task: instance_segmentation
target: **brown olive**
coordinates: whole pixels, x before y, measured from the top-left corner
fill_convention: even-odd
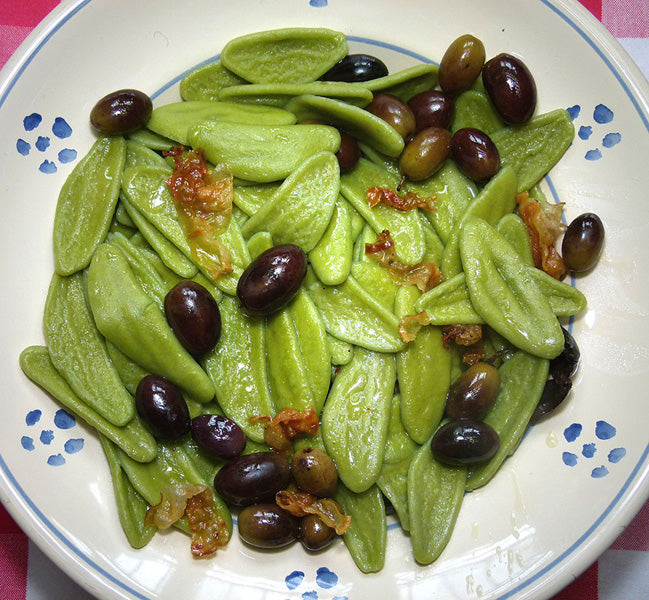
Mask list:
[[[311,447],[305,447],[297,451],[293,456],[291,467],[293,477],[297,485],[301,490],[319,497],[331,497],[336,490],[338,478],[335,465],[330,457],[323,451],[317,448]]]
[[[605,233],[603,223],[595,213],[584,213],[573,220],[566,230],[562,243],[562,254],[565,264],[572,270],[578,272],[586,271],[592,268],[598,260],[603,248]]]
[[[448,130],[437,127],[428,127],[418,132],[407,144],[400,157],[399,164],[402,173],[413,181],[419,181],[427,178],[436,172],[449,155],[450,151],[451,136]]]
[[[371,113],[387,122],[390,125],[402,136],[404,140],[409,138],[414,132],[416,128],[416,124],[414,114],[408,105],[395,96],[387,93],[380,93],[373,98],[372,102],[365,108]]]
[[[480,130],[473,128],[462,128],[454,133],[451,143],[451,150],[453,158],[460,169],[471,179],[478,182],[488,179],[497,173],[500,168],[500,154],[495,144],[487,134]]]
[[[498,370],[492,365],[483,362],[479,362],[471,366],[452,383],[447,394],[446,411],[447,416],[452,419],[468,418],[479,419],[483,418],[495,400],[500,387],[500,376]]]
[[[152,112],[152,102],[149,96],[140,91],[132,89],[123,89],[111,93],[100,99],[91,110],[90,117],[91,124],[101,133],[109,135],[120,135],[128,133],[140,128],[149,120]]]
[[[483,43],[477,38],[469,34],[465,34],[453,41],[444,54],[440,63],[439,72],[439,83],[444,92],[454,95],[470,87],[479,75],[484,64],[486,55]]]
[[[449,421],[438,429],[431,440],[431,449],[435,458],[445,464],[459,466],[476,464],[485,462],[494,456],[500,447],[499,437],[496,431],[485,422],[471,419],[458,419]]]
[[[165,314],[171,328],[183,347],[194,356],[201,356],[214,348],[221,334],[221,320],[220,311],[215,299],[204,286],[190,280],[184,280],[175,285],[166,295],[164,301]]]
[[[291,244],[277,245],[262,253],[248,265],[239,279],[237,287],[237,296],[246,312],[252,315],[267,315],[278,310],[287,304],[298,292],[307,271],[307,258],[305,253],[300,247]]]
[[[299,538],[300,526],[298,519],[277,505],[272,503],[250,505],[241,511],[238,518],[238,528],[241,539],[249,545],[259,548],[278,548],[291,544]]]
[[[214,487],[216,491],[225,501],[238,506],[245,506],[260,502],[273,500],[277,492],[287,487],[290,479],[290,466],[287,459],[274,452],[258,452],[237,457],[219,470],[214,479]]]
[[[361,154],[359,146],[355,138],[345,132],[340,131],[341,142],[340,147],[336,154],[339,166],[341,172],[346,172],[353,168],[358,163]]]
[[[415,117],[417,131],[430,127],[448,128],[454,113],[454,104],[452,98],[447,94],[439,90],[429,90],[418,94],[408,101],[408,105],[411,109]]]
[[[486,92],[497,111],[506,123],[519,124],[527,122],[534,112],[537,100],[537,93],[535,81],[526,65],[519,59],[511,55],[502,53],[486,62],[481,73]]]
[[[305,549],[314,552],[322,550],[330,545],[333,541],[336,535],[335,530],[324,523],[320,517],[316,515],[307,515],[301,519],[301,528],[300,539]]]

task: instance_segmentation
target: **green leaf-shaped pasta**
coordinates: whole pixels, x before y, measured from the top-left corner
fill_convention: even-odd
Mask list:
[[[276,411],[270,395],[265,352],[265,325],[264,320],[249,317],[242,312],[235,298],[224,296],[220,304],[222,323],[222,333],[216,348],[202,359],[202,363],[215,384],[217,400],[227,417],[238,423],[248,438],[260,443],[264,439],[262,422],[250,423],[248,418],[263,415],[274,415]]]
[[[384,565],[387,540],[387,526],[384,501],[381,492],[376,485],[361,493],[354,493],[339,483],[334,499],[341,505],[345,514],[352,517],[351,529],[343,535],[343,540],[358,568],[364,573],[368,573],[380,571]]]
[[[245,80],[239,77],[227,69],[217,60],[195,68],[191,72],[184,76],[180,83],[179,90],[182,98],[186,101],[198,101],[210,100],[215,101],[219,99],[219,94],[223,88],[235,85],[246,83]]]
[[[437,65],[431,64],[418,64],[380,78],[374,79],[363,83],[375,94],[382,93],[388,93],[398,97],[403,101],[407,102],[413,97],[421,92],[433,89],[438,81],[438,75],[439,69]]]
[[[463,499],[467,474],[466,468],[446,466],[434,459],[429,444],[425,443],[411,461],[408,473],[408,507],[410,523],[410,532],[414,558],[419,564],[429,564],[438,558],[450,539]]]
[[[79,272],[64,278],[54,272],[49,288],[43,319],[46,340],[52,363],[65,379],[78,397],[113,424],[121,426],[129,422],[134,416],[135,406],[132,398],[121,382],[119,375],[107,352],[105,341],[97,327],[87,303],[83,273]]]
[[[89,267],[87,279],[89,304],[99,331],[120,350],[135,362],[150,372],[167,378],[199,402],[208,402],[214,398],[214,388],[208,376],[182,346],[172,331],[162,310],[142,289],[135,277],[122,251],[114,244],[104,243],[97,250]]]
[[[126,152],[126,141],[119,136],[98,138],[88,153],[74,168],[66,180],[59,194],[54,221],[53,236],[55,267],[57,272],[62,275],[69,275],[84,268],[89,264],[95,249],[104,239],[109,229],[119,195],[120,181],[125,162]]]
[[[519,192],[528,190],[542,179],[558,161],[573,141],[574,135],[574,125],[568,112],[562,108],[533,117],[524,125],[507,127],[491,133],[491,138],[496,145],[500,153],[502,164],[511,166],[517,174]]]
[[[484,132],[488,135],[502,128],[504,124],[485,92],[470,89],[461,93],[455,100],[454,113],[451,129],[453,133],[462,128],[469,127],[476,128]]]
[[[400,134],[384,120],[361,108],[336,99],[312,95],[304,95],[293,98],[285,105],[285,109],[294,113],[299,121],[310,119],[320,119],[337,127],[347,132],[355,138],[366,143],[380,152],[392,157],[399,156],[404,147],[404,141]]]
[[[162,105],[154,109],[147,124],[149,130],[183,144],[188,144],[188,132],[193,126],[205,121],[219,120],[235,123],[262,125],[290,125],[295,123],[295,116],[291,113],[278,108],[259,106],[242,105],[229,102],[209,101],[196,101],[179,102]]]
[[[363,84],[331,81],[317,81],[312,83],[296,84],[287,83],[275,84],[253,84],[232,86],[222,90],[219,98],[224,101],[250,103],[269,106],[283,107],[292,98],[303,95],[313,95],[334,98],[355,106],[364,107],[372,101],[373,95]]]
[[[322,414],[322,434],[328,453],[335,462],[340,480],[352,491],[363,492],[372,486],[380,472],[384,455],[396,374],[394,357],[388,354],[374,352],[358,348],[352,361],[343,367],[335,378]]]
[[[393,395],[390,412],[390,416],[384,458],[384,467],[386,463],[392,464],[400,462],[405,459],[411,457],[414,452],[418,449],[419,445],[409,436],[404,427],[401,418],[401,405],[402,399],[401,394],[398,393]]]
[[[260,209],[264,204],[270,200],[279,187],[280,183],[266,183],[257,185],[235,185],[233,191],[233,203],[248,216],[252,215]]]
[[[361,158],[356,167],[349,172],[342,175],[340,188],[343,195],[371,226],[377,235],[384,230],[389,231],[395,244],[397,254],[404,263],[413,264],[421,261],[426,250],[426,241],[419,216],[416,211],[401,211],[380,204],[370,208],[367,199],[367,188],[376,186],[395,190],[399,182],[399,178],[367,160]]]
[[[531,267],[535,266],[529,231],[521,217],[514,213],[505,215],[496,223],[495,228],[512,246],[517,252],[525,264]]]
[[[194,147],[204,148],[206,158],[214,164],[223,164],[236,177],[258,183],[277,181],[286,178],[311,156],[323,151],[336,152],[340,145],[340,134],[335,128],[325,125],[290,125],[276,126],[254,125],[216,121],[207,121],[192,127],[189,134],[189,142]]]
[[[308,28],[287,28],[265,31],[244,35],[231,40],[224,46],[221,55],[221,63],[233,73],[252,83],[302,83],[315,81],[346,55],[348,51],[347,39],[343,33],[323,28]]]
[[[22,351],[20,358],[20,366],[26,376],[49,393],[66,408],[121,448],[129,457],[138,462],[148,462],[155,459],[157,452],[156,441],[137,416],[123,427],[115,426],[90,407],[77,396],[53,365],[47,348],[42,346],[31,346]]]
[[[396,354],[397,366],[397,375],[401,396],[400,409],[401,421],[405,430],[415,442],[422,444],[430,437],[437,427],[442,417],[446,403],[446,397],[451,377],[451,352],[444,346],[441,330],[433,325],[421,329],[413,341],[409,342],[403,350]],[[401,318],[406,315],[415,313],[414,305],[420,294],[419,290],[413,286],[400,287],[396,297],[395,308],[396,315]]]
[[[529,273],[529,269],[508,242],[483,219],[474,218],[463,224],[460,237],[461,256],[472,305],[489,326],[517,347],[541,358],[554,358],[560,354],[564,346],[563,333],[549,303]]]
[[[379,352],[396,352],[405,347],[399,336],[398,329],[399,321],[394,314],[365,291],[351,275],[344,283],[338,286],[325,286],[315,281],[309,288],[309,292],[322,316],[327,332],[337,338],[355,345]]]
[[[487,462],[470,468],[466,489],[470,491],[486,484],[495,474],[505,459],[515,451],[528,425],[529,420],[537,405],[546,383],[549,367],[549,360],[536,357],[524,352],[518,352],[505,361],[499,369],[501,383],[499,392],[494,403],[483,420],[496,430],[500,439],[500,446],[495,456]]]
[[[267,202],[252,216],[246,221],[241,230],[246,238],[259,231],[269,231],[275,244],[294,244],[299,246],[306,252],[310,252],[320,240],[328,226],[339,194],[340,178],[338,162],[334,154],[330,152],[321,152],[306,159],[284,182]]]
[[[410,523],[408,507],[408,492],[407,483],[409,467],[412,459],[412,455],[403,459],[399,462],[393,463],[384,462],[381,472],[377,480],[377,485],[381,491],[388,499],[396,511],[401,526],[404,531],[409,531],[410,527]]]

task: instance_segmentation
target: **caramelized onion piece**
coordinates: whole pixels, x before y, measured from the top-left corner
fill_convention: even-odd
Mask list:
[[[405,344],[415,340],[420,329],[424,326],[430,324],[430,318],[426,312],[427,311],[422,311],[415,315],[406,315],[400,320],[398,328],[400,337]]]
[[[264,441],[275,451],[285,456],[290,456],[292,449],[290,440],[302,434],[316,435],[318,431],[319,423],[317,414],[313,406],[303,411],[288,408],[281,411],[273,417],[266,415],[262,415],[250,418],[249,422],[267,422],[264,431]]]
[[[231,255],[230,251],[217,237],[228,228],[232,212],[233,188],[233,179],[231,175],[220,175],[210,171],[204,158],[202,149],[192,149],[185,155],[183,146],[176,146],[165,152],[164,156],[171,156],[176,164],[172,174],[167,180],[167,184],[176,204],[181,225],[187,237],[193,256],[200,265],[206,269],[214,280],[232,272]]]
[[[569,271],[555,247],[555,242],[562,232],[564,227],[561,221],[563,203],[553,204],[544,201],[540,202],[534,198],[530,198],[528,192],[522,192],[516,196],[520,216],[527,226],[530,237],[535,266],[558,280],[563,280]]]
[[[395,244],[388,230],[384,230],[378,235],[375,243],[365,245],[365,251],[368,256],[382,265],[399,285],[416,285],[420,291],[425,292],[431,289],[443,281],[443,274],[433,262],[423,263],[418,263],[414,265],[408,265],[400,261],[396,254]]]
[[[310,513],[319,516],[325,524],[334,529],[339,536],[347,532],[351,526],[352,517],[344,514],[339,504],[332,499],[328,498],[318,498],[306,492],[299,492],[293,489],[281,490],[276,495],[276,504],[296,517],[303,517]]]
[[[389,188],[373,187],[369,187],[366,192],[367,202],[371,208],[381,203],[387,206],[403,211],[412,210],[418,208],[428,211],[435,211],[435,206],[436,196],[426,197],[422,197],[413,192],[408,192],[403,196],[399,196],[396,191]]]
[[[186,514],[188,518],[189,528],[191,536],[191,552],[194,557],[201,558],[212,555],[218,548],[226,545],[229,540],[229,533],[226,523],[218,511],[210,488],[201,484],[175,484],[164,488],[161,495],[161,500],[159,504],[148,508],[145,518],[145,525],[155,524],[159,529],[167,529],[177,522]]]

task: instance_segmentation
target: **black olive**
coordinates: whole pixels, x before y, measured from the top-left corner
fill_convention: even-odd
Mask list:
[[[494,456],[500,447],[499,437],[496,431],[485,422],[471,419],[458,419],[449,421],[438,429],[431,440],[431,449],[435,458],[443,463],[456,466],[470,465],[485,462]]]
[[[187,405],[181,393],[173,383],[163,377],[152,375],[146,375],[138,384],[135,395],[135,405],[138,413],[142,418],[155,437],[164,440],[174,440],[188,433],[190,429],[190,417]]]
[[[191,434],[194,441],[207,455],[225,459],[232,459],[241,455],[246,443],[245,435],[239,426],[233,421],[225,416],[210,414],[204,414],[193,418],[191,422]]]
[[[565,263],[572,271],[581,272],[591,269],[596,263],[602,251],[605,234],[603,223],[595,213],[585,213],[575,218],[569,225],[565,233],[562,243],[562,255]]]
[[[138,129],[145,125],[152,113],[152,102],[149,96],[140,91],[132,89],[122,89],[109,94],[100,99],[91,110],[90,117],[91,124],[100,132],[109,135],[122,135]]]
[[[361,54],[353,54],[345,57],[320,78],[326,81],[340,81],[353,83],[367,81],[388,75],[388,70],[385,64],[379,59],[371,55]]]
[[[487,134],[480,130],[473,128],[462,128],[454,133],[451,143],[451,150],[453,158],[460,169],[471,179],[475,181],[483,181],[495,175],[500,170],[500,154],[495,144]]]

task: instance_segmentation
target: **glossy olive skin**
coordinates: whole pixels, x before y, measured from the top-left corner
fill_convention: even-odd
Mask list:
[[[245,506],[261,502],[273,500],[277,492],[287,487],[290,477],[290,467],[287,459],[273,452],[261,452],[239,456],[219,470],[214,481],[214,487],[217,492],[225,501],[238,506]]]
[[[372,101],[365,109],[371,113],[387,122],[390,125],[406,140],[415,132],[416,124],[414,114],[408,105],[395,96],[387,93],[381,93],[376,95]]]
[[[521,124],[529,121],[534,112],[537,101],[537,88],[532,74],[523,62],[510,54],[502,53],[486,62],[482,71],[482,77],[486,92],[495,108],[506,123],[513,124]]]
[[[549,370],[549,375],[555,378],[569,379],[573,377],[577,370],[580,358],[580,351],[574,338],[569,331],[562,327],[562,331],[564,336],[564,348],[561,354],[550,361]]]
[[[224,416],[218,415],[205,414],[192,418],[191,423],[191,436],[198,447],[210,456],[229,460],[241,455],[246,443],[246,438],[241,428],[232,420]]]
[[[494,402],[500,388],[500,376],[498,370],[491,365],[483,362],[478,362],[471,366],[452,383],[447,394],[446,411],[447,416],[452,419],[459,419],[463,418],[480,419],[484,417]]]
[[[301,529],[300,540],[304,548],[312,552],[316,552],[324,549],[332,543],[336,536],[335,530],[324,523],[320,517],[316,515],[307,515],[301,519]]]
[[[297,451],[293,456],[291,466],[292,475],[297,485],[301,490],[319,497],[332,497],[336,490],[338,479],[336,468],[332,459],[323,451],[317,448],[309,447],[305,447]]]
[[[136,389],[135,398],[136,410],[156,438],[167,441],[178,439],[190,431],[190,417],[187,405],[181,393],[175,385],[165,378],[155,375],[148,375],[141,379]]]
[[[411,109],[415,117],[417,132],[428,127],[436,127],[444,129],[448,128],[452,119],[454,112],[454,103],[451,97],[442,91],[438,90],[429,90],[418,94],[408,101],[408,105]]]
[[[439,83],[443,91],[449,94],[454,95],[470,87],[480,74],[486,57],[484,45],[479,39],[469,34],[465,34],[453,41],[446,50],[440,63],[439,74]]]
[[[343,58],[326,73],[321,78],[321,80],[330,81],[338,81],[354,83],[367,81],[388,75],[388,69],[384,63],[379,59],[371,55],[363,54],[352,54]]]
[[[341,142],[339,150],[336,153],[336,155],[341,173],[351,170],[359,161],[361,154],[358,143],[355,138],[343,131],[340,131]]]
[[[263,503],[246,507],[240,513],[238,519],[238,526],[239,534],[242,540],[253,547],[267,549],[278,548],[286,546],[297,540],[300,534],[300,524],[298,520],[285,510],[273,503]]]
[[[103,97],[93,107],[90,114],[90,120],[93,127],[103,134],[112,135],[122,135],[137,130],[146,124],[152,114],[152,102],[149,96],[140,91],[132,89],[123,89],[111,93]]]
[[[221,317],[219,308],[214,298],[205,287],[191,280],[184,280],[175,285],[167,294],[164,300],[164,309],[167,320],[174,333],[184,348],[194,356],[200,356],[215,348],[221,333]]]
[[[251,262],[240,277],[237,287],[237,296],[247,314],[261,316],[270,314],[285,306],[298,292],[307,271],[307,258],[305,253],[299,246],[288,244],[273,247],[259,255],[255,260]]]
[[[584,213],[573,220],[569,225],[564,235],[562,243],[562,255],[565,263],[572,271],[581,272],[591,269],[597,262],[602,252],[605,236],[605,232],[603,224],[599,217],[593,213]]]
[[[494,143],[488,135],[480,130],[473,128],[462,128],[454,133],[451,143],[451,150],[453,158],[458,166],[467,177],[477,182],[484,181],[496,174],[500,168],[500,154]]]
[[[399,159],[399,165],[401,172],[413,181],[420,181],[426,179],[438,170],[450,154],[451,144],[451,135],[448,130],[437,127],[427,127],[416,134],[406,145]]]
[[[449,421],[438,429],[431,440],[431,449],[435,458],[445,464],[456,466],[472,465],[485,462],[494,456],[499,449],[500,441],[497,432],[485,422],[471,419],[458,419]]]
[[[572,381],[569,379],[549,379],[546,383],[540,399],[530,419],[530,424],[536,424],[544,417],[555,410],[564,400],[568,394],[572,386]]]

